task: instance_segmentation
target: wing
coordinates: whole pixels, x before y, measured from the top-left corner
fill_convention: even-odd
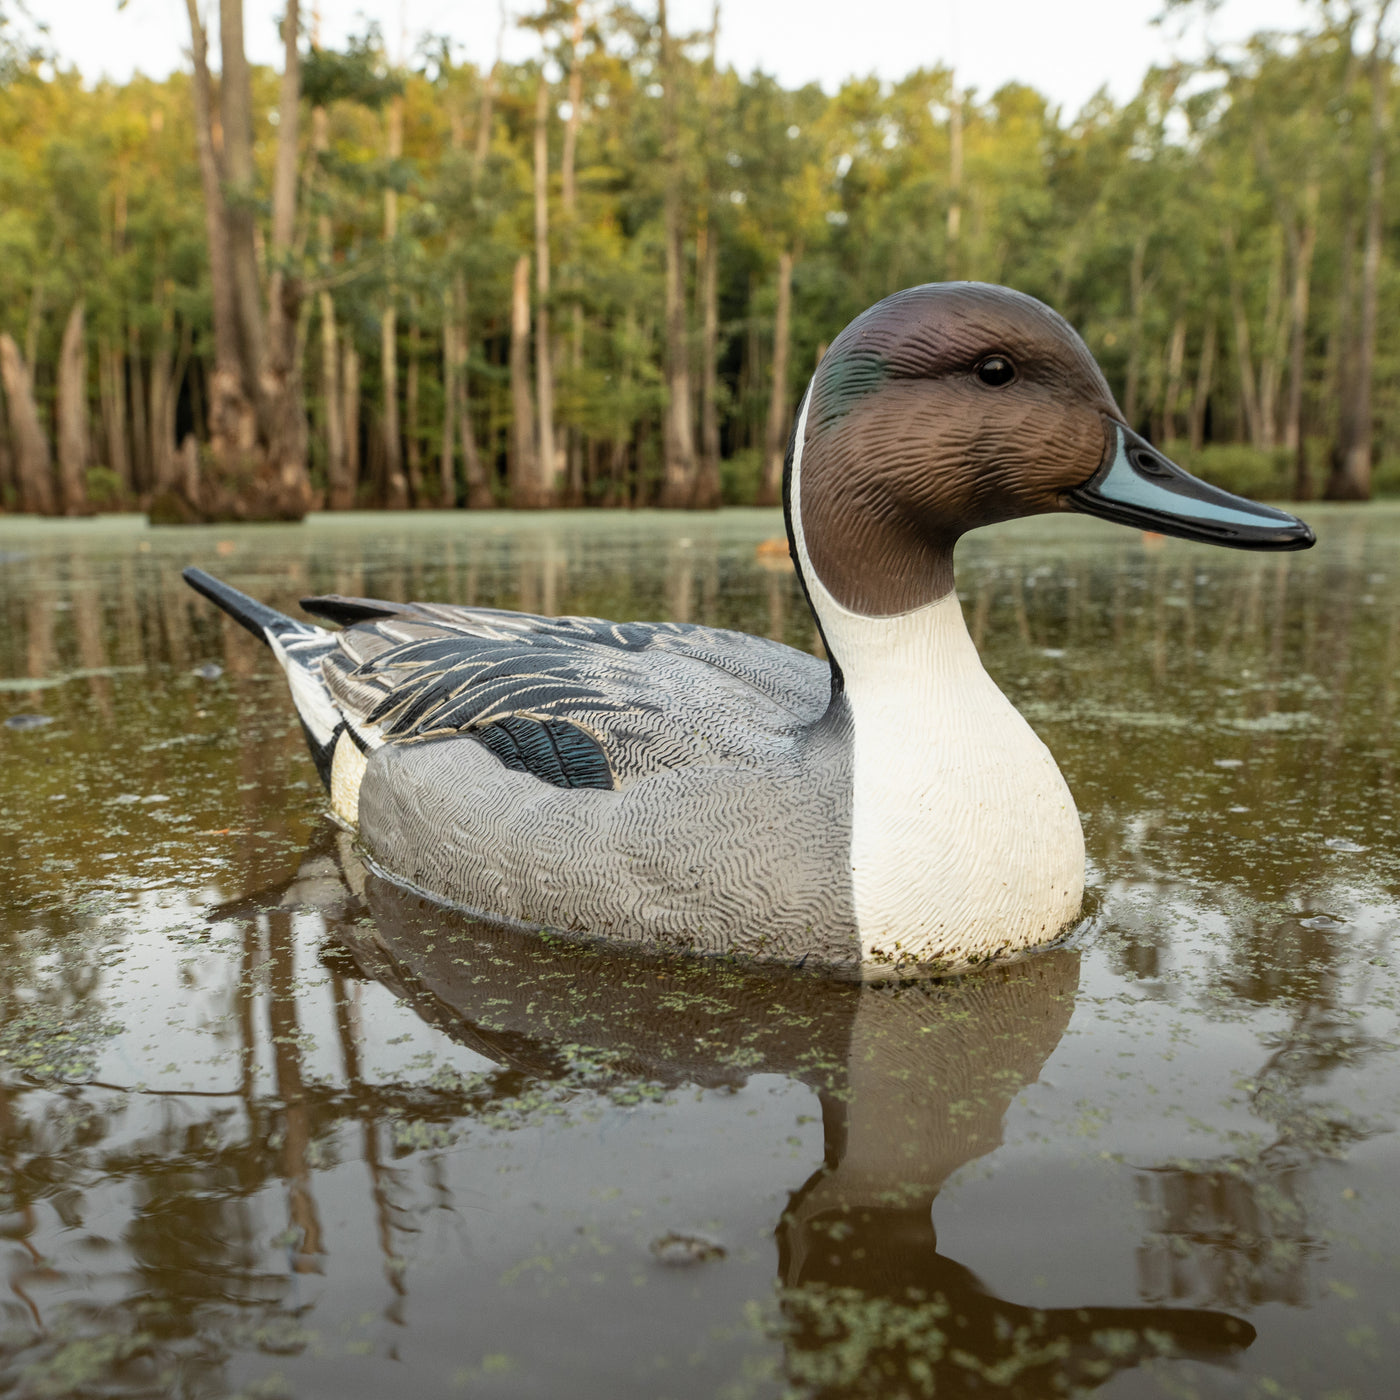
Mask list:
[[[303,608],[344,627],[320,662],[325,683],[361,744],[404,744],[465,737],[488,747],[505,765],[563,787],[618,787],[654,771],[688,764],[742,761],[785,741],[821,714],[828,700],[829,669],[816,658],[764,638],[681,623],[614,623],[592,618],[548,618],[499,610],[331,597],[303,599]]]

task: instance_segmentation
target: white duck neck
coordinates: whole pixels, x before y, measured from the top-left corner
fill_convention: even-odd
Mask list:
[[[886,617],[856,614],[832,597],[811,564],[801,518],[801,471],[807,412],[805,402],[796,428],[788,510],[800,570],[833,658],[841,670],[853,724],[852,865],[853,900],[865,961],[874,970],[891,961],[961,963],[1051,940],[1078,914],[1082,898],[1084,844],[1077,811],[1052,756],[987,674],[968,632],[955,591],[909,612]]]

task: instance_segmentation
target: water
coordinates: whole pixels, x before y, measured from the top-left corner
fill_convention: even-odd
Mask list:
[[[271,656],[178,582],[193,561],[280,605],[328,590],[629,617],[685,617],[816,644],[790,570],[759,545],[782,532],[777,515],[324,519],[302,527],[150,531],[130,522],[0,523],[0,1395],[24,1396],[689,1397],[1004,1395],[1391,1397],[1400,1332],[1400,1065],[1395,724],[1400,647],[1400,510],[1316,509],[1320,546],[1307,556],[1250,556],[1148,539],[1080,518],[1021,522],[962,545],[958,588],[990,670],[1054,750],[1086,819],[1092,919],[1066,948],[942,985],[868,989],[718,964],[650,960],[502,933],[439,913],[368,876],[322,812],[322,798]]]

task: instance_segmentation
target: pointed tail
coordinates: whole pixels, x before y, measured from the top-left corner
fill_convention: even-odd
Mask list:
[[[184,570],[183,577],[190,586],[210,600],[271,649],[283,669],[317,771],[329,791],[331,784],[335,744],[344,725],[344,717],[325,683],[320,664],[322,656],[335,645],[333,633],[281,613],[193,566]]]
[[[273,609],[196,567],[188,567],[181,576],[193,589],[213,602],[259,640],[269,645],[272,638],[293,634],[311,634],[322,630],[292,618]]]

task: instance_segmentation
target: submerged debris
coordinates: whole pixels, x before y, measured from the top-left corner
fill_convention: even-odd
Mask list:
[[[713,1238],[699,1234],[670,1232],[651,1241],[650,1250],[660,1262],[670,1266],[687,1267],[726,1257],[727,1252],[723,1245]]]
[[[32,713],[27,713],[10,716],[4,722],[6,728],[17,731],[25,731],[40,728],[54,722],[53,717],[45,715]]]

